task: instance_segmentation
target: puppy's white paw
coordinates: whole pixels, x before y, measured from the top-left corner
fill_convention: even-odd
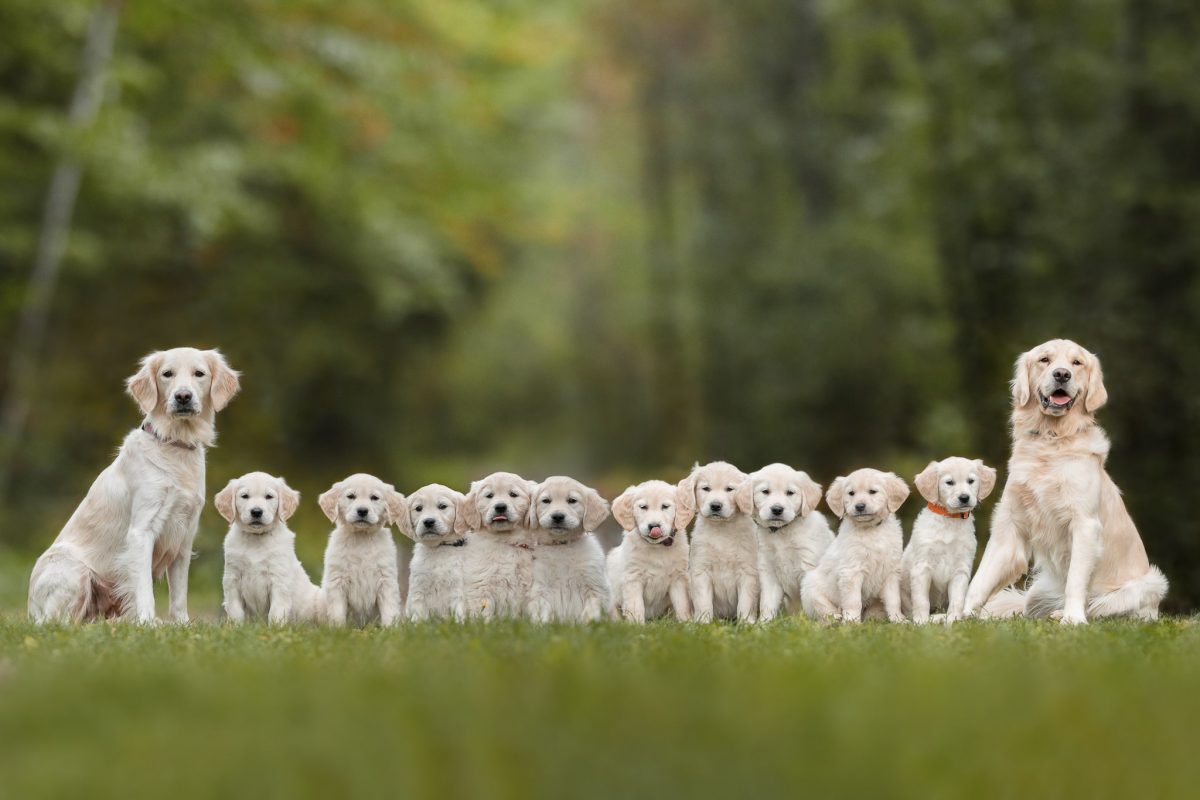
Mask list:
[[[890,623],[905,624],[909,623],[909,620],[902,614],[891,614],[887,616]]]
[[[1088,621],[1085,614],[1078,612],[1053,612],[1058,615],[1059,623],[1066,625],[1086,625]]]
[[[944,624],[948,626],[953,624],[960,619],[959,615],[952,613],[946,613],[944,620]]]

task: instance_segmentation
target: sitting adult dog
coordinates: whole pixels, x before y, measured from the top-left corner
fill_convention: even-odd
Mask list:
[[[1085,624],[1089,617],[1120,616],[1155,619],[1168,587],[1165,576],[1149,562],[1143,543],[1115,484],[1104,469],[1111,444],[1093,416],[1108,400],[1098,357],[1072,341],[1059,339],[1045,342],[1020,356],[1014,368],[1012,425],[1013,449],[1004,492],[992,518],[991,533],[978,570],[968,589],[964,613],[998,616],[1021,613],[1031,617],[1055,616],[1065,624]],[[1027,571],[1032,563],[1031,584],[1026,592],[1013,589],[996,594]]]
[[[555,476],[546,479],[534,489],[528,516],[528,528],[533,531],[536,548],[527,608],[529,616],[534,622],[589,622],[599,620],[609,607],[609,588],[605,568],[605,554],[593,533],[609,515],[609,504],[593,489],[569,477]]]
[[[319,588],[313,584],[295,553],[295,535],[285,524],[299,506],[300,494],[282,479],[262,472],[253,472],[232,480],[214,497],[214,507],[231,525],[224,542],[223,603],[227,619],[234,624],[249,619],[265,620],[273,624],[316,622],[321,608]]]
[[[759,622],[767,622],[775,618],[782,608],[789,614],[800,610],[802,581],[805,574],[815,568],[834,538],[827,520],[817,509],[822,497],[821,487],[806,474],[779,463],[766,466],[751,475],[737,490],[736,499],[739,509],[753,520],[757,529],[758,545],[758,567],[761,589]]]
[[[169,614],[175,622],[186,622],[188,577],[194,539],[205,498],[205,450],[215,442],[215,416],[239,391],[238,377],[218,351],[178,348],[145,356],[137,373],[127,380],[127,389],[145,415],[143,422],[126,437],[113,463],[102,471],[51,547],[37,560],[30,578],[28,612],[34,622],[75,622],[115,616],[148,624],[156,619],[153,582],[166,573],[169,589]]]

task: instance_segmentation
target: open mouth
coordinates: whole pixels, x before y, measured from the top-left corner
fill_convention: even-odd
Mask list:
[[[493,516],[491,520],[491,524],[500,523],[506,523],[510,521],[507,516],[502,514],[498,514]]]
[[[1043,409],[1049,409],[1066,411],[1072,407],[1075,401],[1075,397],[1071,396],[1066,390],[1060,388],[1053,391],[1050,395],[1040,394],[1040,399]]]

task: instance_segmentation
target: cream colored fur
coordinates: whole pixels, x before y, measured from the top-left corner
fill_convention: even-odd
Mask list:
[[[398,527],[415,542],[409,573],[409,586],[405,608],[409,621],[423,621],[428,619],[451,618],[461,622],[466,616],[463,581],[467,536],[455,532],[455,519],[465,495],[439,484],[429,484],[406,497],[406,512],[399,518]]]
[[[536,546],[528,604],[528,616],[536,622],[564,621],[571,622],[589,622],[599,620],[609,607],[609,588],[605,570],[605,554],[593,533],[609,516],[609,504],[594,490],[569,477],[555,476],[546,479],[535,488],[527,525],[533,533]]]
[[[742,622],[754,622],[757,617],[760,593],[757,538],[753,521],[736,507],[735,493],[747,476],[735,467],[725,462],[712,462],[702,467],[697,465],[682,484],[695,499],[697,515],[692,535],[689,557],[689,572],[694,621],[709,622],[715,618],[736,619]]]
[[[653,480],[627,488],[612,504],[612,514],[624,531],[622,542],[608,553],[606,569],[611,589],[610,614],[637,623],[664,616],[670,609],[678,621],[688,621],[692,618],[688,576],[689,548],[686,530],[695,515],[695,501],[691,487],[682,482],[677,486],[662,481]]]
[[[456,531],[469,537],[464,564],[464,593],[467,616],[488,619],[497,617],[518,618],[526,613],[533,576],[533,550],[536,546],[533,532],[527,527],[531,496],[537,484],[512,473],[498,472],[473,483],[461,504],[455,521]]]
[[[391,626],[400,620],[402,610],[399,584],[396,546],[389,528],[405,513],[404,498],[393,487],[370,475],[354,474],[335,484],[318,498],[321,509],[335,526],[327,545],[321,589],[328,623],[335,626],[350,624],[361,626],[376,622],[384,626]]]

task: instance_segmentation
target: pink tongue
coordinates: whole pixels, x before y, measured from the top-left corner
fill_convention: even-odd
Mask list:
[[[649,532],[651,536],[661,536],[662,532],[661,527],[655,526],[650,529]]]
[[[1065,394],[1055,394],[1050,397],[1052,403],[1059,406],[1068,404],[1071,400],[1070,396],[1064,393]]]

